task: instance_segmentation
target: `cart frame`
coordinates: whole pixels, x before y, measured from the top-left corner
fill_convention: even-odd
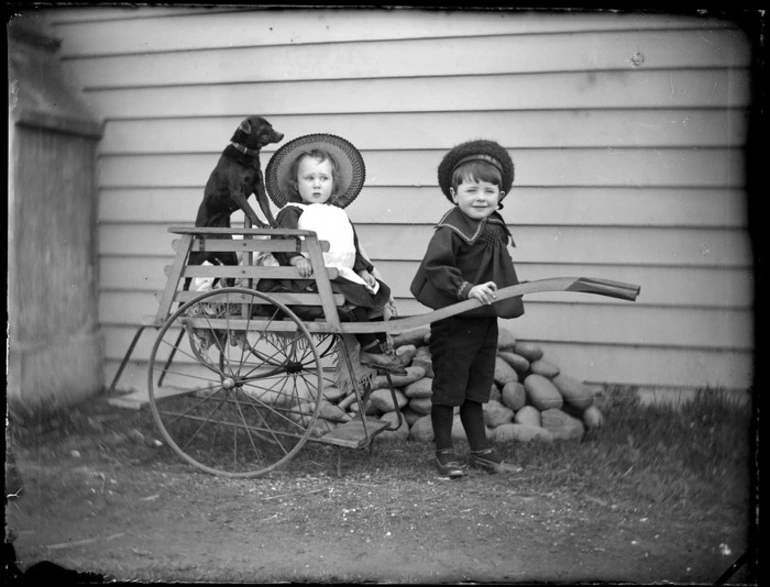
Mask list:
[[[289,460],[309,441],[337,446],[337,473],[341,471],[341,448],[373,448],[373,439],[384,431],[397,429],[403,424],[392,376],[384,374],[397,417],[395,425],[367,416],[368,403],[376,373],[357,365],[355,333],[403,333],[481,306],[479,301],[471,299],[419,315],[394,318],[384,322],[341,322],[337,309],[345,299],[332,291],[331,281],[338,272],[324,265],[323,254],[329,244],[318,240],[316,232],[290,229],[210,228],[174,225],[167,230],[180,237],[173,241],[174,261],[165,268],[167,279],[156,314],[145,319],[135,334],[107,392],[112,394],[145,328],[151,327],[159,331],[150,355],[148,373],[149,404],[158,428],[169,446],[191,464],[211,474],[238,477],[260,477]],[[633,301],[638,297],[640,286],[605,279],[561,277],[522,283],[497,290],[497,301],[540,292],[565,291],[595,294]],[[266,253],[295,252],[307,255],[313,269],[314,291],[264,293],[254,288],[260,279],[305,280],[294,267],[263,265],[258,259]],[[192,251],[234,251],[244,258],[239,266],[189,265],[188,258]],[[340,386],[349,394],[340,404],[356,405],[355,418],[334,409],[324,397]],[[188,289],[194,277],[225,282],[239,280],[241,287],[228,286],[201,292]],[[321,307],[323,318],[302,321],[296,313],[306,306]],[[163,385],[168,376],[183,380],[187,384]]]

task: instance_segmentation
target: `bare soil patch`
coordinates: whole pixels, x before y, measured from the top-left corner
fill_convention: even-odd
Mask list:
[[[265,477],[245,480],[213,477],[188,466],[166,448],[153,445],[157,435],[148,414],[111,407],[95,401],[83,416],[82,430],[39,431],[36,442],[15,445],[16,462],[24,483],[21,495],[6,505],[6,523],[16,536],[14,544],[21,572],[43,561],[117,581],[278,582],[394,582],[417,583],[495,582],[603,582],[713,584],[748,547],[747,495],[728,495],[708,508],[664,507],[658,504],[575,490],[565,469],[562,483],[552,483],[548,490],[533,492],[529,481],[540,473],[537,464],[528,464],[519,476],[507,477],[473,471],[467,478],[451,481],[437,477],[431,463],[432,447],[428,444],[377,442],[374,452],[342,450],[342,477],[336,476],[336,451],[308,444],[293,461]],[[755,584],[748,565],[741,566],[728,582]]]

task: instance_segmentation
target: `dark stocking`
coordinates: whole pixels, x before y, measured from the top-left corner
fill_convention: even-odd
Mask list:
[[[387,343],[387,338],[386,333],[360,333],[355,335],[360,345],[362,351],[373,353],[382,353],[386,348],[382,345]],[[352,312],[355,320],[360,322],[367,321],[382,321],[385,319],[381,316],[375,317],[368,317],[369,310],[357,307]]]
[[[453,406],[438,405],[434,404],[431,410],[431,420],[435,438],[436,451],[446,450],[452,448],[452,442],[451,435],[453,416]]]
[[[486,449],[488,445],[484,420],[482,404],[474,401],[466,400],[460,408],[460,417],[467,436],[470,447],[472,451],[478,451]]]

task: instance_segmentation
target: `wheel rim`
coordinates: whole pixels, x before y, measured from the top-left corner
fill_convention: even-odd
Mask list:
[[[224,288],[204,293],[182,305],[165,323],[157,337],[151,353],[148,374],[148,387],[151,411],[162,435],[171,449],[188,462],[211,474],[239,477],[254,477],[268,472],[291,459],[308,439],[321,435],[327,430],[318,419],[324,383],[322,360],[313,337],[299,318],[288,307],[257,291],[240,288]],[[169,353],[173,355],[161,389],[154,382],[162,371]],[[179,347],[174,349],[180,328],[186,332]]]

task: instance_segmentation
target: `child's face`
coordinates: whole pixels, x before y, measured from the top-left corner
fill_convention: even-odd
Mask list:
[[[306,156],[299,162],[297,180],[299,193],[303,201],[307,203],[325,203],[330,197],[332,193],[333,183],[332,166],[331,161],[327,159],[321,162],[310,156]]]
[[[488,217],[497,210],[499,201],[503,194],[496,184],[485,181],[477,181],[471,178],[467,178],[455,188],[450,188],[450,194],[453,200],[465,215],[475,220],[481,220]]]

